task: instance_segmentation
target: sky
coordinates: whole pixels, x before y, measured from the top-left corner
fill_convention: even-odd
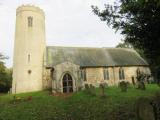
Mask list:
[[[96,5],[100,8],[103,9],[105,3],[113,4],[114,0],[0,0],[0,52],[5,55],[9,57],[9,59],[5,61],[7,67],[12,67],[13,61],[13,55],[15,32],[16,9],[17,7],[22,5],[23,4],[28,4],[37,6],[41,8],[45,13],[46,40],[46,44],[50,46],[64,46],[87,47],[114,47],[120,42],[123,37],[121,36],[119,32],[115,33],[115,30],[112,29],[107,26],[105,22],[103,22],[92,12],[91,5]]]

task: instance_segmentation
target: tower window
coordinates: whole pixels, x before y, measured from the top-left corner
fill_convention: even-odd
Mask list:
[[[28,19],[28,27],[32,27],[33,23],[33,17],[29,16]]]
[[[28,64],[30,61],[30,54],[28,54]]]

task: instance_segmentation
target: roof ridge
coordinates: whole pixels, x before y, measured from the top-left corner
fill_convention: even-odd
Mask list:
[[[97,49],[118,49],[132,51],[136,51],[132,48],[122,48],[108,47],[92,47],[78,46],[45,46],[47,47],[51,48],[50,47],[63,48],[83,48],[94,49],[92,48]]]
[[[81,46],[83,47],[79,46],[46,46],[50,48],[50,47],[63,48],[86,48],[91,49],[95,48],[98,49],[102,49],[102,47],[85,47]]]

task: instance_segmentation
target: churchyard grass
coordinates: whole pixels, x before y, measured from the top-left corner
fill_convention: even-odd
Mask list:
[[[105,93],[106,97],[102,98],[100,96],[100,89],[96,87],[96,96],[91,95],[87,93],[83,90],[78,92],[76,92],[69,96],[65,97],[61,96],[57,97],[57,96],[50,95],[48,91],[42,91],[30,93],[18,94],[15,96],[21,100],[19,101],[14,103],[13,100],[13,95],[5,94],[7,95],[0,95],[0,120],[115,120],[119,118],[121,120],[120,118],[127,119],[132,118],[132,120],[134,120],[135,116],[134,105],[135,107],[135,102],[138,98],[143,97],[151,98],[153,96],[158,92],[160,92],[160,87],[154,84],[151,84],[146,86],[146,90],[139,90],[132,87],[131,87],[126,91],[128,92],[121,92],[121,89],[117,87],[111,87],[105,88]],[[31,100],[27,100],[28,96],[31,96]]]

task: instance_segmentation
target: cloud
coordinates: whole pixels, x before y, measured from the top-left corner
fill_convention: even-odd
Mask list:
[[[47,45],[64,46],[77,46],[100,47],[113,47],[119,42],[122,37],[119,33],[115,34],[114,30],[108,28],[105,22],[100,21],[98,17],[93,14],[91,7],[91,5],[96,5],[102,8],[104,7],[104,3],[113,3],[114,0],[14,0],[14,2],[9,0],[4,0],[6,1],[0,1],[0,17],[1,15],[0,24],[0,52],[2,52],[6,55],[10,57],[11,58],[5,62],[7,62],[7,66],[12,67],[14,39],[15,25],[16,8],[21,5],[24,4],[32,4],[38,6],[44,10],[46,18],[46,41]]]

